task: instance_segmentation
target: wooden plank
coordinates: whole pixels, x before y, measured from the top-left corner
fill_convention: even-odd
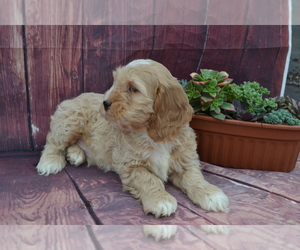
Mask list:
[[[205,25],[207,18],[207,13],[210,1],[206,0],[191,0],[187,1],[175,0],[155,0],[154,19],[154,24],[157,25]],[[215,11],[215,15],[217,13],[220,13]]]
[[[205,172],[204,173],[206,180],[215,185],[219,186],[229,198],[229,203],[230,211],[227,213],[218,213],[206,212],[197,207],[187,200],[186,196],[176,190],[168,190],[172,195],[176,197],[179,203],[183,205],[188,209],[202,216],[213,224],[222,225],[251,225],[255,224],[259,225],[263,224],[290,225],[299,224],[300,220],[298,215],[300,210],[299,203],[275,194],[244,184],[231,180],[230,180]]]
[[[124,65],[135,59],[142,58],[149,58],[152,49],[153,39],[153,26],[120,26],[83,26],[84,36],[84,92],[93,92],[104,93],[112,84],[113,79],[112,76],[112,71],[118,66]]]
[[[102,226],[98,227],[92,226],[93,231],[98,242],[101,242],[101,246],[105,249],[134,249],[170,249],[174,250],[189,249],[212,249],[210,248],[206,248],[210,246],[202,241],[196,236],[192,233],[187,230],[184,226],[168,225],[160,225],[158,226],[154,225],[152,232],[156,233],[161,230],[157,227],[160,227],[165,227],[160,231],[165,234],[169,227],[176,228],[177,229],[171,238],[159,241],[155,241],[154,237],[149,236],[145,235],[144,230],[144,226],[130,225],[113,225],[109,226]],[[145,226],[149,229],[149,225]],[[149,233],[151,229],[147,231]]]
[[[208,233],[203,230],[203,227],[193,226],[178,226],[178,231],[182,227],[186,228],[187,232],[186,235],[191,234],[198,238],[197,244],[201,242],[205,244],[211,248],[208,249],[279,249],[298,249],[300,246],[299,235],[300,237],[300,225],[294,225],[292,226],[288,225],[227,225],[227,233],[221,234]]]
[[[173,75],[179,79],[190,79],[190,73],[196,71],[199,63],[199,59],[203,53],[204,47],[207,31],[207,26],[179,26],[173,25],[167,26],[161,25],[163,26],[156,26],[155,31],[155,37],[152,54],[150,58],[154,60],[158,61],[164,65],[170,70]]]
[[[23,7],[22,2],[23,4],[23,0],[13,0],[15,1],[7,0],[0,0],[0,6],[2,6],[2,8],[0,8],[0,25],[20,25],[24,24]]]
[[[271,88],[271,92],[276,93],[276,95],[280,95],[282,87],[282,85],[283,84],[278,84],[287,80],[283,78],[285,77],[284,73],[286,65],[288,59],[287,56],[289,48],[289,38],[293,35],[289,33],[289,26],[287,25],[283,25],[278,27],[280,27],[280,35],[281,33],[280,42],[280,46],[275,63],[274,64],[274,70],[272,76],[272,82],[274,82],[279,83],[277,84],[273,84]]]
[[[207,17],[206,21],[208,25],[217,26],[224,25],[246,25],[246,20],[249,1],[250,0],[227,0],[223,1],[213,0],[209,0],[208,3],[207,13]],[[223,37],[224,40],[228,39],[228,37]],[[222,33],[221,29],[219,32]]]
[[[204,219],[201,214],[196,214],[186,209],[186,204],[180,205],[179,204],[177,212],[169,217],[157,219],[152,215],[145,215],[141,204],[128,193],[123,191],[121,182],[116,174],[112,172],[104,173],[94,166],[87,168],[84,166],[76,168],[68,165],[67,171],[75,182],[76,182],[82,193],[90,203],[96,215],[104,225],[110,224],[111,225],[124,225],[163,224],[174,224],[178,225],[185,224],[211,224],[210,222]]]
[[[82,0],[74,0],[70,1],[66,0],[54,0],[50,1],[46,0],[28,0],[24,1],[26,17],[26,24],[29,25],[82,25],[82,4],[83,4]]]
[[[209,26],[207,32],[207,38],[205,44],[205,49],[201,58],[199,65],[198,71],[201,69],[212,69],[220,71],[225,71],[229,74],[230,78],[235,79],[238,75],[238,71],[245,47],[245,41],[248,29],[248,27],[244,25],[215,25],[213,26]]]
[[[82,92],[82,26],[26,26],[27,57],[28,69],[28,74],[31,114],[34,149],[41,149],[45,143],[46,135],[49,129],[50,117],[54,112],[58,104],[64,100],[75,97]]]
[[[31,226],[33,225],[13,225],[5,226],[1,225],[0,228],[0,239],[1,249],[5,250],[14,249],[20,249],[24,250],[31,249],[72,249],[76,250],[85,249],[96,249],[85,226],[76,225],[72,226],[38,225]]]
[[[247,170],[226,168],[217,166],[203,162],[203,168],[206,172],[219,175],[241,183],[245,183],[246,185],[250,185],[287,198],[295,201],[300,202],[299,191],[300,193],[300,162],[297,163],[295,168],[292,172],[288,173],[275,172],[252,170]]]
[[[299,213],[299,204],[294,201],[258,188],[246,184],[241,184],[233,180],[229,180],[206,172],[204,174],[207,180],[223,189],[228,196],[230,201],[230,213],[214,213],[205,211],[195,205],[178,189],[170,185],[166,185],[166,190],[176,198],[179,204],[177,213],[169,218],[155,219],[151,216],[145,216],[142,211],[142,207],[131,197],[129,193],[121,193],[122,187],[117,175],[113,173],[103,173],[96,169],[88,171],[90,169],[81,168],[75,169],[71,167],[67,169],[84,194],[91,202],[96,214],[104,224],[141,224],[145,223],[150,224],[157,223],[174,224],[258,224],[296,224],[300,222],[296,215]],[[189,215],[191,212],[197,214],[199,217],[193,221]],[[273,182],[274,187],[277,182]],[[100,194],[98,190],[102,190]]]
[[[107,0],[103,1],[95,0],[85,0],[83,3],[83,24],[86,25],[152,25],[154,16],[154,5],[157,0],[141,0],[137,1],[133,0]]]
[[[267,88],[271,91],[271,96],[276,96],[280,95],[280,91],[282,83],[282,78],[277,73],[277,78],[271,78],[275,71],[281,72],[283,69],[278,69],[274,67],[274,66],[278,60],[286,60],[286,54],[280,53],[279,52],[282,46],[281,41],[281,36],[286,37],[283,33],[284,30],[281,31],[281,26],[269,25],[261,25],[259,26],[249,26],[249,27],[245,43],[245,50],[242,58],[240,64],[239,69],[235,78],[235,82],[240,83],[244,81],[257,81],[263,86]],[[280,55],[283,58],[279,58]]]
[[[40,158],[36,157],[28,157],[26,158],[1,158],[0,161],[0,224],[5,225],[37,225],[35,224],[43,225],[47,224],[58,225],[78,225],[95,224],[83,202],[80,198],[77,192],[67,174],[63,172],[57,175],[52,175],[47,177],[38,175],[35,166]]]
[[[1,85],[0,100],[0,151],[19,150],[31,150],[28,122],[27,98],[26,87],[25,73],[24,60],[24,52],[23,48],[22,27],[20,26],[0,26],[0,81]]]

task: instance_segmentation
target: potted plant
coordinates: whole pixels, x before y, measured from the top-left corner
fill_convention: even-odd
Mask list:
[[[256,82],[245,82],[240,85],[233,84],[227,73],[210,70],[201,70],[200,73],[192,73],[190,81],[182,80],[180,81],[189,99],[191,106],[194,108],[195,114],[190,124],[197,134],[198,148],[200,159],[206,162],[226,167],[261,170],[288,172],[294,169],[300,150],[300,111],[299,104],[294,100],[288,97],[264,98],[264,95],[269,94],[269,91],[261,86]]]

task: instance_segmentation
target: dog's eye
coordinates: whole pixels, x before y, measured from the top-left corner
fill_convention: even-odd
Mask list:
[[[138,92],[138,89],[137,89],[130,85],[128,88],[128,91],[134,93]]]

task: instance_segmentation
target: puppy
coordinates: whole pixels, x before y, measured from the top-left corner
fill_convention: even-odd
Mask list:
[[[114,171],[120,176],[124,189],[129,191],[133,196],[141,201],[145,214],[152,213],[157,217],[169,216],[177,210],[177,200],[165,190],[164,183],[168,180],[181,189],[192,201],[203,209],[208,211],[223,212],[228,210],[228,199],[222,190],[206,181],[201,172],[199,157],[196,152],[197,145],[194,133],[189,124],[193,114],[193,110],[188,101],[186,94],[178,82],[162,64],[151,60],[144,60],[140,59],[118,68],[113,73],[114,81],[112,86],[105,94],[85,93],[74,99],[62,102],[55,113],[51,118],[50,131],[47,136],[45,147],[37,167],[38,172],[43,175],[55,174],[61,171],[66,165],[66,159],[72,164],[77,166],[87,161],[88,165],[96,165],[104,171]]]

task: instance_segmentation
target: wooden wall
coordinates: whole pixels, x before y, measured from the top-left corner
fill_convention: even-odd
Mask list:
[[[202,68],[208,68],[227,71],[236,83],[241,83],[245,80],[258,81],[264,86],[269,88],[273,96],[280,94],[286,58],[289,46],[288,39],[288,26],[276,25],[271,26],[253,25],[213,25],[97,25],[31,25],[21,26],[15,25],[5,26],[1,25],[0,31],[0,151],[30,151],[42,149],[49,126],[50,117],[59,103],[65,99],[74,97],[83,92],[96,92],[103,93],[112,85],[112,70],[117,66],[125,64],[136,58],[151,58],[162,63],[179,79],[189,78],[189,74]]]

